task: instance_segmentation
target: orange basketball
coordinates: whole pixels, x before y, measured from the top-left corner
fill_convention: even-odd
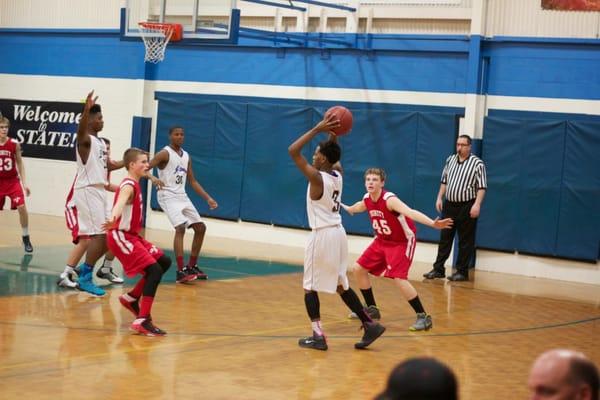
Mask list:
[[[340,122],[340,126],[332,130],[337,136],[341,136],[347,134],[351,131],[353,123],[353,118],[352,113],[348,109],[343,106],[338,105],[334,106],[327,110],[326,115],[335,114],[337,118]]]

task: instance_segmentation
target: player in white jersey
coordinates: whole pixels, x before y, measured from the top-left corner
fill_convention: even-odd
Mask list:
[[[88,94],[77,132],[77,142],[76,153],[77,173],[74,185],[73,202],[78,211],[79,234],[90,238],[86,253],[85,261],[79,268],[80,273],[78,288],[95,296],[103,296],[106,292],[94,284],[92,280],[92,273],[95,263],[107,251],[106,240],[102,225],[108,217],[106,205],[108,201],[105,188],[107,183],[108,165],[107,150],[103,141],[98,138],[98,133],[102,130],[104,122],[100,106],[96,102],[93,91]],[[120,167],[114,164],[110,165],[114,168]]]
[[[97,97],[92,90],[87,96],[78,127],[76,152],[77,172],[74,186],[73,201],[78,212],[79,234],[90,238],[85,257],[85,262],[79,266],[79,273],[78,289],[85,291],[93,295],[103,296],[106,292],[92,282],[92,274],[95,264],[101,256],[107,252],[106,235],[102,226],[109,216],[107,205],[108,200],[105,187],[108,182],[108,172],[125,166],[123,161],[115,161],[108,158],[106,145],[98,136],[104,125],[103,117],[100,105],[96,104]],[[148,173],[146,176],[156,185],[160,182]]]
[[[206,230],[206,226],[202,220],[198,212],[186,193],[186,184],[189,183],[193,190],[205,200],[211,210],[218,207],[217,202],[209,195],[195,178],[189,154],[182,147],[185,135],[183,127],[176,126],[169,129],[169,145],[158,152],[150,162],[150,169],[158,167],[159,180],[163,183],[162,189],[157,192],[157,199],[162,209],[175,229],[173,245],[177,263],[177,272],[176,281],[182,283],[197,279],[207,279],[207,275],[197,267],[197,259],[201,249]],[[189,228],[194,229],[194,234],[189,262],[184,267],[184,258],[183,244],[185,232]]]
[[[65,215],[67,227],[71,231],[73,242],[75,246],[68,255],[66,265],[64,270],[60,275],[57,281],[57,286],[69,289],[78,289],[78,284],[76,279],[80,272],[77,266],[87,249],[89,242],[89,237],[86,235],[80,235],[79,228],[79,214],[73,198],[74,192],[74,187],[77,179],[75,179],[66,200],[65,209]],[[125,282],[121,277],[117,275],[112,267],[114,256],[109,250],[105,255],[103,263],[96,273],[97,278],[106,279],[112,283],[119,284]],[[118,189],[118,185],[110,183],[110,173],[107,176],[108,184],[104,186],[106,190],[113,193]],[[106,147],[108,160],[110,160],[110,140],[101,136],[101,139]],[[106,201],[106,206],[107,212],[109,216],[112,210],[110,202]]]
[[[329,140],[321,142],[314,152],[311,166],[302,154],[302,148],[307,144],[320,132],[330,132],[341,124],[332,113],[290,145],[288,151],[293,161],[309,182],[306,201],[309,224],[312,229],[305,252],[303,286],[305,293],[304,300],[311,323],[313,335],[299,340],[300,347],[322,350],[327,350],[327,343],[320,320],[320,304],[317,292],[338,293],[346,305],[360,317],[365,332],[360,342],[355,344],[355,348],[364,349],[386,331],[382,325],[371,320],[363,308],[356,294],[349,286],[346,273],[348,264],[347,253],[347,240],[346,233],[341,223],[340,206],[343,184],[342,172],[339,162],[341,155],[341,149],[334,134],[330,134]]]

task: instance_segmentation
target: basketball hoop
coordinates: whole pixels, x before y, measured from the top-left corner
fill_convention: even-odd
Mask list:
[[[144,61],[147,62],[158,63],[163,61],[167,44],[171,41],[179,41],[182,37],[182,25],[179,24],[148,22],[139,22],[140,33],[144,43],[146,52]]]

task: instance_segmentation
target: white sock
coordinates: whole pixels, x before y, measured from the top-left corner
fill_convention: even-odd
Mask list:
[[[127,293],[122,296],[129,302],[135,302],[137,299],[131,296]]]
[[[66,265],[64,270],[63,273],[60,274],[60,278],[63,279],[65,278],[74,272],[73,267]]]
[[[109,260],[105,258],[103,262],[102,268],[110,269],[112,265],[113,260]]]
[[[319,320],[317,321],[313,321],[311,322],[312,330],[319,336],[323,336],[323,333],[321,325]]]
[[[27,236],[29,235],[28,228],[29,227],[22,227],[22,236]]]

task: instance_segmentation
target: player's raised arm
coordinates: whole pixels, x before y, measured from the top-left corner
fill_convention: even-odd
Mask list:
[[[88,93],[77,131],[77,147],[80,156],[84,162],[87,161],[90,149],[91,144],[91,140],[89,136],[88,127],[89,118],[90,110],[95,104],[98,97],[94,97],[94,90]]]
[[[325,116],[323,120],[301,136],[288,147],[288,153],[298,168],[305,176],[309,181],[311,185],[311,199],[318,199],[321,197],[323,190],[323,183],[321,175],[317,169],[307,161],[305,157],[302,154],[303,147],[313,139],[319,132],[328,132],[340,125],[339,121],[333,113]]]
[[[433,228],[438,229],[446,229],[451,227],[453,223],[453,219],[449,218],[441,220],[437,218],[433,220],[424,214],[417,210],[409,208],[406,204],[396,197],[390,197],[386,202],[388,209],[392,211],[395,211],[408,217],[420,223]]]

